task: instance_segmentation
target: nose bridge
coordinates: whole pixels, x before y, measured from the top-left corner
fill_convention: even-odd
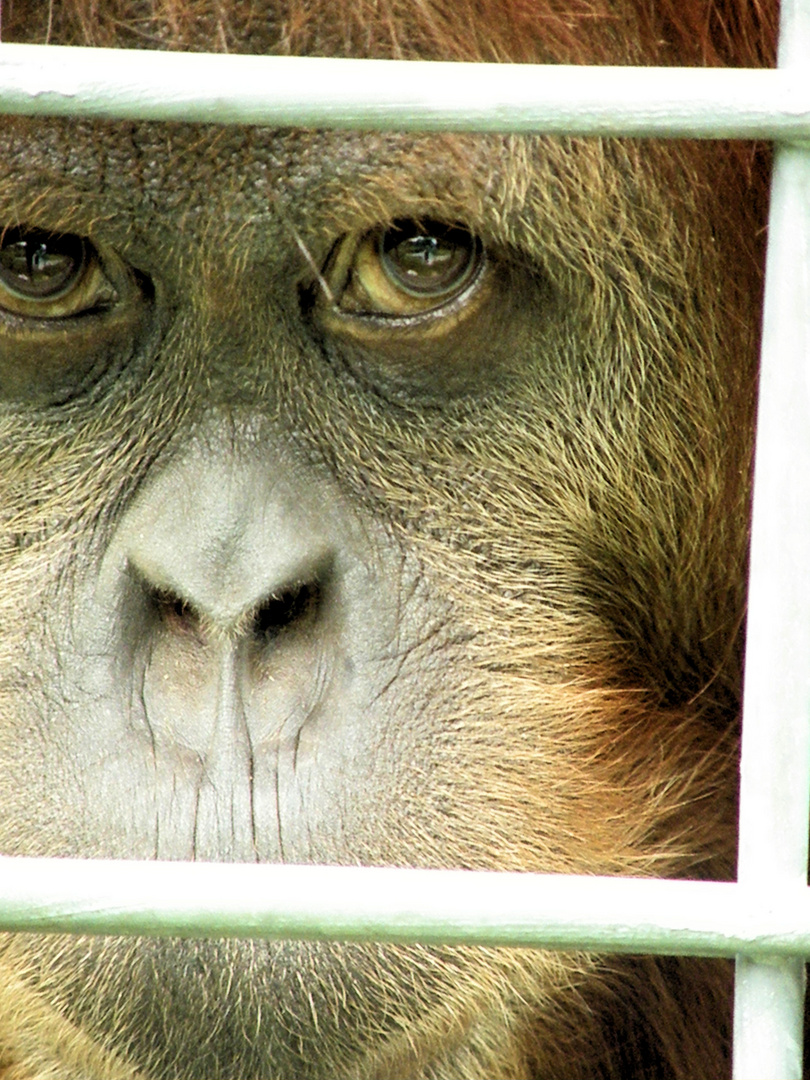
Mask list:
[[[130,571],[152,587],[190,605],[213,623],[228,628],[266,599],[276,597],[299,584],[317,579],[333,543],[327,501],[311,478],[302,479],[294,461],[279,449],[235,451],[232,444],[228,453],[220,447],[199,449],[174,461],[142,492],[125,516],[115,540],[115,547]]]

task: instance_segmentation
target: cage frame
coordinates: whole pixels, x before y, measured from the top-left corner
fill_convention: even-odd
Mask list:
[[[774,70],[574,67],[555,65],[452,64],[433,62],[235,56],[0,44],[0,113],[423,131],[485,131],[637,137],[769,139],[775,144],[767,256],[755,466],[742,738],[738,881],[698,882],[459,871],[227,864],[193,864],[0,857],[0,931],[340,938],[592,949],[600,951],[736,957],[733,1080],[801,1080],[805,963],[810,954],[810,892],[807,881],[810,793],[810,573],[804,572],[810,529],[810,467],[810,64],[810,0],[782,0],[778,63]]]

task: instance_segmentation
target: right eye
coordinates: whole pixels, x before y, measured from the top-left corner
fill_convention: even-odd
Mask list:
[[[80,234],[16,224],[0,228],[0,404],[9,401],[48,404],[68,401],[99,381],[108,371],[119,370],[139,349],[153,322],[154,286],[148,276],[125,261],[111,246],[100,248]]]
[[[111,306],[119,299],[117,291],[105,273],[99,255],[89,241],[77,235],[54,233],[39,229],[20,226],[5,229],[0,236],[0,309],[15,315],[44,319],[67,318]]]

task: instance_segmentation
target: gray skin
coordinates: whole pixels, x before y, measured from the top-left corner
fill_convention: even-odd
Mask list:
[[[0,137],[0,223],[89,238],[100,277],[73,311],[16,307],[0,293],[2,573],[0,668],[0,846],[4,852],[112,857],[509,868],[561,872],[727,874],[733,811],[733,726],[745,540],[745,519],[747,431],[749,331],[704,281],[724,272],[687,167],[657,184],[655,149],[645,165],[620,146],[208,129],[38,121],[8,123]],[[635,1075],[599,1017],[611,972],[584,957],[290,943],[16,940],[3,947],[47,1006],[151,1077],[242,1079]],[[354,244],[396,222],[463,224],[473,236],[474,272],[416,314],[355,288]],[[635,1034],[647,1065],[671,1052]],[[685,805],[701,799],[700,821],[685,830]],[[713,975],[692,996],[715,994]],[[707,1050],[707,1077],[722,1060]]]

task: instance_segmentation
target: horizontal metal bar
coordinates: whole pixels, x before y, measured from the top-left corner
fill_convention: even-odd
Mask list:
[[[518,946],[677,955],[726,956],[735,955],[810,956],[810,891],[805,886],[769,896],[765,890],[725,883],[386,868],[43,859],[1,857],[0,862],[0,930],[160,936],[335,939]]]
[[[485,64],[229,55],[6,44],[0,46],[0,112],[21,114],[366,129],[437,130],[714,138],[764,138],[791,140],[810,138],[810,64],[802,70],[697,69]]]

